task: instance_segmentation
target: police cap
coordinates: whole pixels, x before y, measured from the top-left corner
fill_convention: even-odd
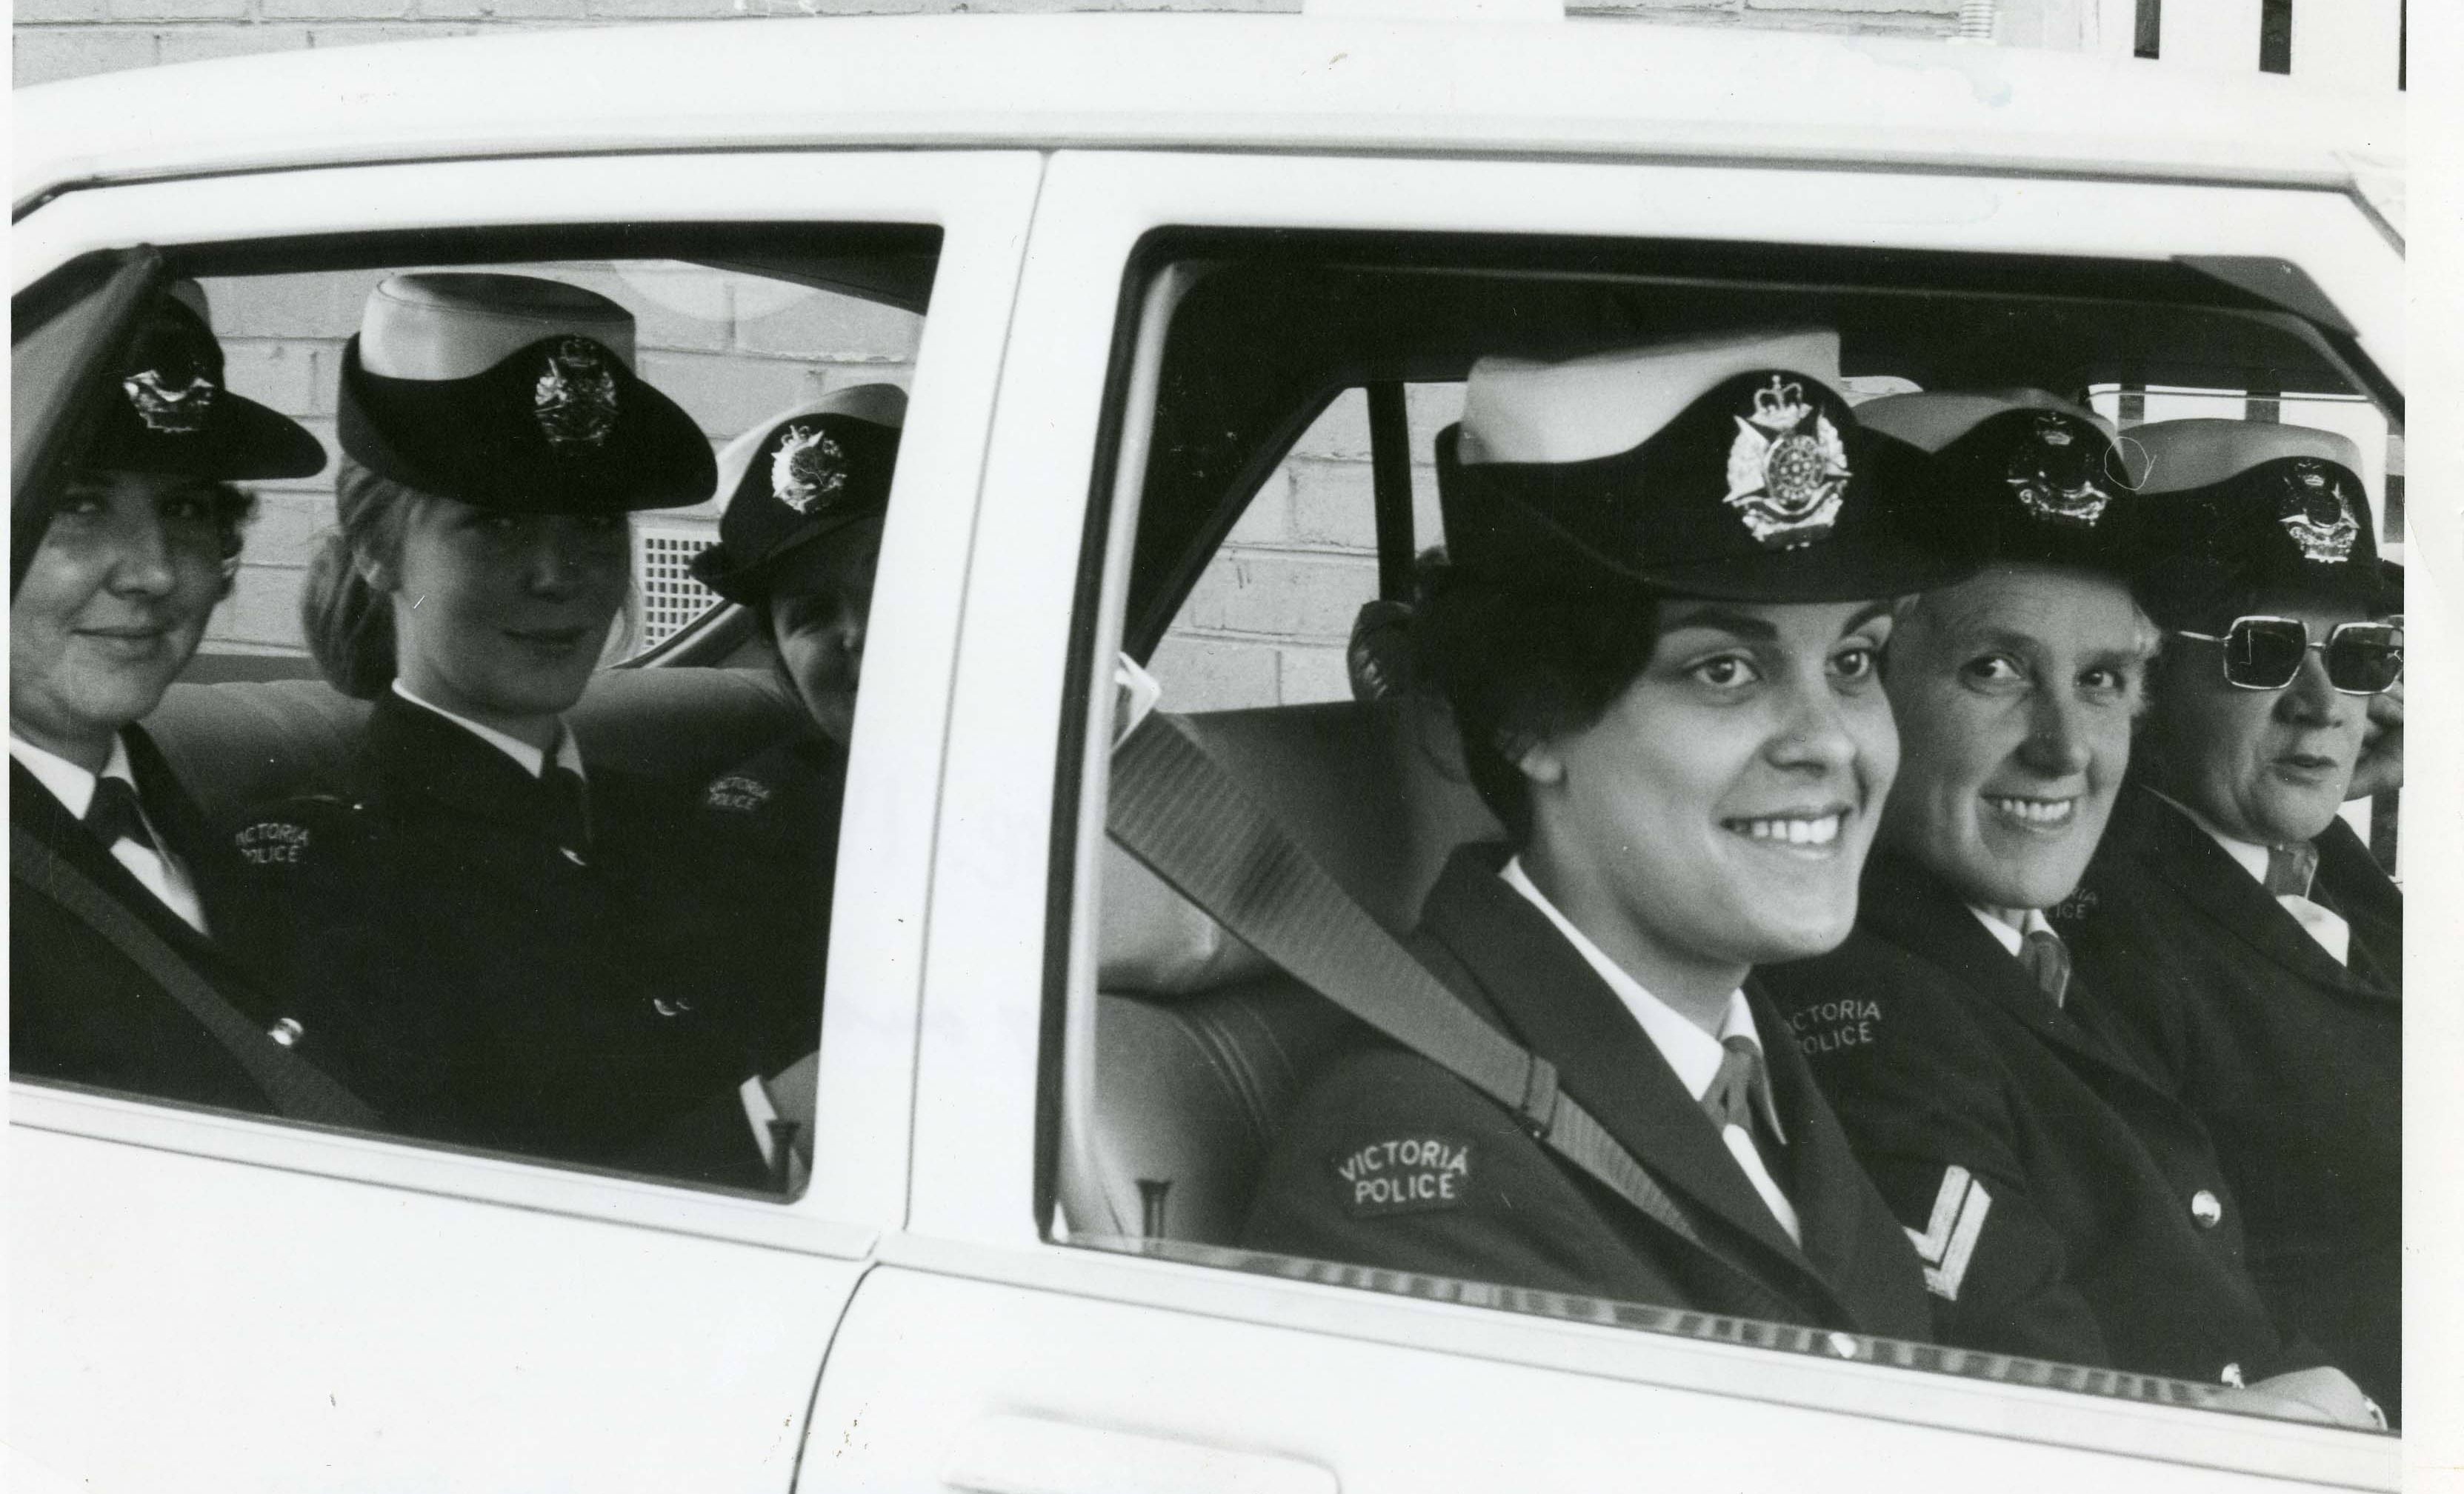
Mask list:
[[[1980,392],[1926,392],[1882,397],[1858,407],[1864,428],[1885,438],[1874,444],[1876,475],[1895,515],[1918,544],[1966,553],[1979,563],[2035,562],[2086,568],[2127,579],[2135,566],[2135,495],[2124,462],[2105,423],[2093,412],[2046,391],[2023,388]]]
[[[2145,453],[2142,592],[2152,614],[2167,626],[2194,626],[2260,594],[2282,593],[2356,605],[2367,613],[2385,612],[2400,595],[2382,570],[2356,445],[2342,435],[2311,428],[2221,419],[2190,419],[2149,424],[2129,432]]]
[[[231,392],[225,384],[225,357],[209,324],[204,292],[190,280],[169,285],[144,311],[120,362],[114,395],[103,402],[83,460],[92,467],[230,480],[313,475],[325,465],[325,450],[303,427],[274,410]]]
[[[373,472],[415,489],[485,508],[534,513],[609,512],[685,505],[709,497],[716,472],[708,444],[687,413],[633,373],[633,319],[620,305],[588,290],[557,281],[497,274],[423,273],[392,276],[370,293],[360,330],[344,349],[338,414],[338,431],[344,450]]]
[[[693,558],[693,574],[724,598],[748,604],[766,594],[777,574],[796,554],[826,536],[886,512],[906,405],[905,392],[892,384],[873,384],[843,389],[772,418],[740,435],[718,454],[719,491],[727,499],[717,542]]]
[[[1909,544],[1879,509],[1860,426],[1837,388],[1837,334],[1813,330],[1732,336],[1609,353],[1555,363],[1485,358],[1469,374],[1463,420],[1439,435],[1437,465],[1450,560],[1514,584],[1589,587],[1628,582],[1679,595],[1781,603],[1857,600],[1922,589],[1955,578],[1965,564]]]

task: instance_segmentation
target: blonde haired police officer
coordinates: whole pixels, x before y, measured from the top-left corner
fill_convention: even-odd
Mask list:
[[[1273,1148],[1244,1242],[1303,1257],[1908,1337],[1925,1337],[1929,1318],[1915,1257],[1751,978],[1757,964],[1827,950],[1850,930],[1860,867],[1897,762],[1896,737],[1877,675],[1894,595],[1945,578],[1947,567],[1897,542],[1877,510],[1858,422],[1837,391],[1837,335],[1809,330],[1669,345],[1550,364],[1485,359],[1470,372],[1463,420],[1438,438],[1448,556],[1425,566],[1412,671],[1451,704],[1475,782],[1508,831],[1507,843],[1459,848],[1425,903],[1414,948],[1478,1016],[1556,1066],[1562,1083],[1667,1194],[1675,1222],[1608,1194],[1455,1074],[1383,1042],[1337,1062],[1311,1083]]]
[[[301,607],[313,650],[331,684],[373,704],[342,780],[245,815],[236,830],[266,962],[277,973],[293,1041],[355,1082],[403,1131],[425,1137],[605,1165],[645,1165],[721,1181],[762,1182],[761,1136],[736,1099],[753,1068],[738,1018],[698,974],[694,949],[650,938],[649,912],[670,890],[652,832],[673,792],[586,759],[563,719],[599,662],[629,581],[628,512],[702,500],[715,478],[710,448],[689,416],[633,372],[632,318],[605,297],[560,282],[500,274],[414,274],[379,284],[341,362],[339,528],[318,557]]]

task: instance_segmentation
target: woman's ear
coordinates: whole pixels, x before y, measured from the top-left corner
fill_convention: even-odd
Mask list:
[[[1547,739],[1535,737],[1513,739],[1501,734],[1497,748],[1531,783],[1552,786],[1562,782],[1565,776],[1565,762]]]
[[[382,593],[389,593],[396,588],[391,567],[377,560],[363,555],[354,554],[352,560],[353,569],[363,582],[373,590]]]

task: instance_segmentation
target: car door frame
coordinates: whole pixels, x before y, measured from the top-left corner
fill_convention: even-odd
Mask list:
[[[813,1183],[797,1198],[778,1200],[26,1082],[11,1086],[19,1198],[51,1198],[69,1219],[16,1212],[20,1258],[122,1240],[148,1202],[111,1193],[115,1175],[166,1197],[212,1178],[273,1197],[323,1199],[342,1213],[397,1210],[516,1233],[539,1215],[638,1232],[641,1251],[713,1261],[712,1281],[678,1292],[726,1290],[727,1260],[755,1263],[746,1279],[771,1281],[781,1255],[840,1263],[806,1295],[834,1320],[881,1233],[904,1222],[926,905],[963,582],[1002,350],[1044,158],[1032,150],[772,150],[341,165],[78,187],[51,197],[15,226],[15,290],[86,253],[149,243],[179,248],[400,230],[649,224],[919,224],[942,231],[935,278],[916,354],[903,456],[894,483],[850,764],[840,854],[854,871],[838,879],[823,1037]],[[19,1298],[16,1345],[22,1386],[53,1365],[56,1389],[41,1398],[60,1446],[106,1447],[130,1407],[147,1405],[147,1369],[98,1373],[85,1343],[147,1343],[166,1326],[115,1322],[114,1295],[85,1281],[70,1308],[37,1310]],[[763,1346],[770,1365],[800,1365],[793,1384],[767,1388],[792,1414],[762,1435],[775,1442],[807,1402],[827,1336],[819,1326]],[[624,1473],[612,1450],[575,1447],[576,1467]],[[223,1452],[292,1434],[271,1425],[235,1434]],[[587,1406],[586,1386],[541,1389],[561,1407]],[[797,1445],[759,1453],[784,1475]],[[346,1185],[301,1194],[302,1176]],[[232,1282],[234,1298],[266,1285]],[[608,1241],[595,1228],[563,1238]],[[696,1257],[692,1241],[727,1248]]]
[[[1633,236],[2167,259],[2182,253],[2292,254],[2361,329],[2360,344],[2400,389],[2404,359],[2401,259],[2347,195],[2311,184],[2030,177],[1991,170],[1864,170],[1783,164],[1654,164],[1374,156],[1062,152],[1048,169],[1025,268],[991,453],[957,679],[928,956],[910,1233],[883,1241],[885,1263],[1194,1315],[1375,1341],[2124,1457],[2367,1486],[2391,1485],[2399,1461],[2393,1439],[2079,1395],[1737,1349],[1082,1250],[1048,1241],[1056,1059],[1065,1051],[1066,1003],[1092,1002],[1096,961],[1091,918],[1107,783],[1104,754],[1080,745],[1109,739],[1112,692],[1093,663],[1120,637],[1134,503],[1106,499],[1134,480],[1142,392],[1131,382],[1126,413],[1112,405],[1116,370],[1140,354],[1135,254],[1150,231],[1185,227]],[[1114,1422],[1170,1430],[1183,1415],[1161,1394]],[[1105,547],[1099,604],[1080,605],[1081,552]]]

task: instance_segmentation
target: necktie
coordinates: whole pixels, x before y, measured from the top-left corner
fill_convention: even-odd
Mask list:
[[[2270,847],[2264,887],[2338,964],[2344,964],[2349,951],[2350,930],[2344,918],[2309,897],[2319,858],[2316,846],[2306,841]]]
[[[2307,898],[2314,879],[2318,859],[2317,846],[2305,841],[2269,847],[2267,870],[2264,879],[2265,890],[2272,895]]]
[[[107,849],[127,839],[159,856],[161,849],[144,823],[132,783],[117,777],[99,777],[82,823]]]
[[[547,823],[564,856],[576,865],[586,865],[591,843],[585,784],[580,775],[564,765],[551,763],[541,775],[540,785],[547,803]]]
[[[2059,1008],[2064,1002],[2071,977],[2071,957],[2066,946],[2057,935],[2048,930],[2038,929],[2025,934],[2018,958],[2039,989]]]
[[[1759,1047],[1752,1039],[1741,1033],[1723,1039],[1725,1052],[1718,1071],[1700,1103],[1716,1127],[1736,1126],[1751,1135],[1753,1116],[1759,1112],[1772,1140],[1784,1146],[1786,1141]]]

